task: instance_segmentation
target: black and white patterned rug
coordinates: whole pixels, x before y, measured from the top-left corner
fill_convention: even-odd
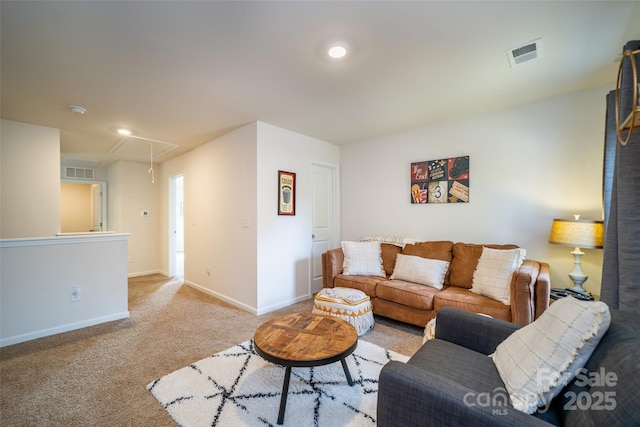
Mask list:
[[[177,423],[183,426],[276,426],[284,376],[285,368],[266,361],[256,354],[251,340],[182,368],[148,384],[147,389],[163,406]],[[284,426],[304,427],[309,426],[325,427],[344,426],[375,426],[378,380],[380,369],[390,360],[406,361],[408,357],[360,340],[356,350],[346,359],[354,382],[354,386],[349,386],[340,363],[311,368],[293,368],[291,377],[284,421]]]

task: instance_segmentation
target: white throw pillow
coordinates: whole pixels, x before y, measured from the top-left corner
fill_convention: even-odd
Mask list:
[[[529,414],[546,405],[576,376],[577,371],[584,367],[602,337],[609,327],[611,319],[608,306],[602,302],[580,301],[575,298],[568,296],[553,303],[537,320],[513,333],[497,347],[493,357],[494,362],[507,390],[514,408]]]
[[[501,302],[506,305],[510,305],[510,286],[513,273],[521,266],[526,254],[526,250],[521,248],[504,250],[493,249],[484,247],[473,275],[473,279],[471,291],[477,294],[483,295]]]
[[[432,259],[409,255],[397,254],[395,266],[390,279],[397,279],[429,286],[438,289],[442,289],[445,276],[449,266],[449,262],[441,260]]]
[[[348,275],[363,275],[387,277],[383,267],[380,242],[359,242],[343,241],[341,244],[344,256],[343,269],[343,274]]]

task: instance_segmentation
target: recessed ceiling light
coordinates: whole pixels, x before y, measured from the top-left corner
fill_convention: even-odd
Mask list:
[[[334,45],[328,49],[328,54],[331,58],[338,59],[342,58],[347,55],[347,50],[345,46],[341,45]]]
[[[118,132],[121,135],[131,135],[131,131],[126,129],[119,129]]]
[[[359,52],[359,46],[353,39],[347,36],[342,35],[325,39],[316,45],[315,52],[322,61],[339,62],[347,60],[351,60],[357,56]]]

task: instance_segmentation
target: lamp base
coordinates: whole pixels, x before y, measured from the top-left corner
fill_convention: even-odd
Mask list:
[[[574,284],[574,286],[568,290],[585,295],[589,295],[589,293],[584,289],[582,285],[589,278],[583,272],[581,266],[581,258],[584,253],[577,246],[571,253],[574,257],[574,268],[569,274],[570,278]]]

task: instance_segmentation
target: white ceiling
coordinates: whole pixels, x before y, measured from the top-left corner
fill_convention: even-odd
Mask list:
[[[108,162],[123,157],[109,151],[122,140],[115,132],[121,126],[133,130],[135,135],[179,145],[155,159],[161,162],[245,124],[258,120],[339,145],[358,141],[472,113],[505,107],[605,83],[615,84],[619,56],[625,41],[640,38],[640,2],[592,1],[447,1],[320,1],[256,2],[234,1],[66,1],[46,2],[1,0],[1,117],[61,129],[61,152],[69,157]],[[542,58],[511,69],[505,50],[541,37]],[[345,40],[352,48],[351,56],[338,62],[324,57],[322,48],[333,39]],[[69,112],[68,105],[79,105],[87,109],[84,116]]]

